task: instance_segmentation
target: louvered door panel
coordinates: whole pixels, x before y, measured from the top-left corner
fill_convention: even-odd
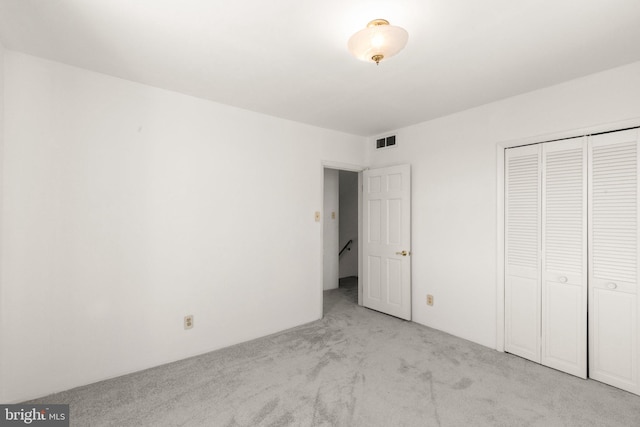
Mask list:
[[[587,164],[586,137],[542,144],[542,320],[541,363],[574,375],[586,378],[587,330]]]
[[[589,213],[590,266],[589,285],[590,377],[635,393],[640,393],[639,378],[638,303],[638,129],[593,136],[589,142]]]
[[[539,261],[540,241],[540,145],[507,149],[505,157],[505,225],[505,347],[506,351],[540,363],[540,265]]]

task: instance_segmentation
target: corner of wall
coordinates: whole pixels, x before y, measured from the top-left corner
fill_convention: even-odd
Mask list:
[[[2,250],[3,246],[3,229],[4,225],[3,216],[3,204],[4,194],[3,189],[4,153],[4,138],[5,134],[4,125],[4,105],[5,101],[4,92],[5,83],[4,78],[4,47],[0,42],[0,402],[4,402],[6,395],[4,376],[5,369],[4,362],[3,341],[4,343],[3,314],[5,311],[3,308],[3,277],[2,272],[5,270],[2,268],[3,262]]]
[[[362,156],[363,160],[363,164],[365,167],[369,167],[371,163],[371,153],[369,149],[372,143],[373,144],[375,140],[371,136],[367,136],[362,139],[361,144]]]

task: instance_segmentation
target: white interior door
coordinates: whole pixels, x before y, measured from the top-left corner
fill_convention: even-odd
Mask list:
[[[363,245],[363,306],[407,320],[411,320],[411,272],[410,198],[411,193],[410,164],[367,170],[363,174],[363,230],[364,234]]]
[[[584,378],[587,376],[587,152],[586,137],[542,144],[542,275],[541,364]]]
[[[541,145],[532,145],[505,150],[505,319],[505,351],[540,363],[541,309],[540,257],[540,216],[541,182],[540,178],[541,160]]]
[[[593,136],[589,139],[589,365],[589,377],[640,395],[639,367],[640,369],[638,310],[638,267],[640,263],[638,247],[639,236],[638,207],[639,196],[638,169],[639,162],[638,129],[634,129]]]

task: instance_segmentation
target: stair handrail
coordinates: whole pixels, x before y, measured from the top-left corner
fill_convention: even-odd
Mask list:
[[[349,251],[352,249],[349,247],[352,243],[353,241],[354,240],[350,239],[339,252],[339,256],[348,248]]]

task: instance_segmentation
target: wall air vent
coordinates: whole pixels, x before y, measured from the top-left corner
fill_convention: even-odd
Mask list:
[[[396,144],[396,135],[392,135],[384,138],[377,139],[376,142],[376,149],[395,146]]]

